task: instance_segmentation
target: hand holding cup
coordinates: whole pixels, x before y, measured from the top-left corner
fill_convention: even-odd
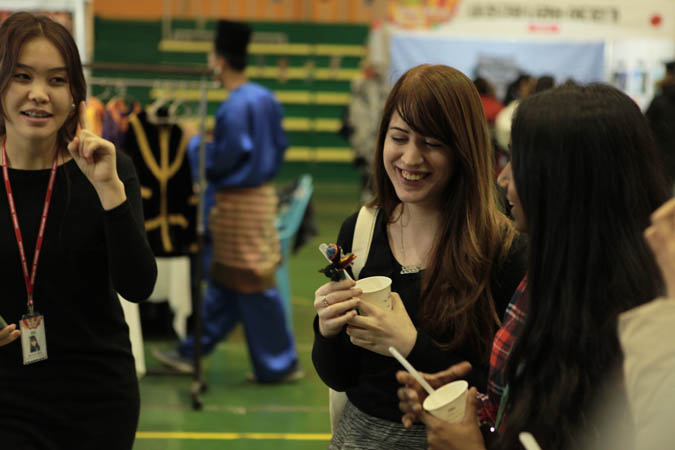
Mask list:
[[[389,356],[389,347],[394,347],[407,356],[412,350],[417,339],[417,330],[409,316],[400,296],[396,293],[391,293],[388,297],[391,302],[391,308],[381,307],[376,304],[364,300],[362,294],[358,307],[360,315],[351,317],[348,321],[347,333],[350,337],[350,340],[353,344],[382,355]]]
[[[327,338],[335,336],[341,332],[349,319],[356,316],[356,308],[359,302],[358,296],[361,294],[361,290],[355,287],[355,282],[349,278],[338,282],[328,282],[315,291],[314,307],[317,313],[318,319],[319,330],[322,336]]]
[[[464,415],[460,422],[454,423],[450,423],[424,411],[422,415],[422,421],[425,425],[427,433],[427,441],[429,450],[485,450],[486,447],[478,424],[478,416],[477,411],[478,405],[477,392],[475,386],[467,391],[465,396]]]
[[[414,376],[407,372],[403,371],[396,372],[397,381],[404,386],[398,389],[399,407],[404,414],[401,421],[406,428],[411,428],[414,422],[420,422],[423,410],[422,402],[427,398],[428,394]],[[432,374],[417,372],[435,389],[466,376],[471,372],[471,364],[465,361],[454,365],[443,371]]]
[[[397,378],[400,382],[405,381],[410,383],[409,376],[429,394],[424,401],[422,409],[417,401],[419,392],[411,391],[407,388],[399,389],[400,409],[405,412],[402,421],[406,428],[411,428],[413,420],[417,417],[426,425],[428,449],[485,450],[485,445],[478,425],[476,389],[472,388],[467,391],[468,382],[455,378],[468,374],[471,368],[470,363],[464,362],[453,366],[445,371],[423,378],[395,348],[389,348],[390,352],[409,372],[397,372]],[[437,389],[433,389],[424,378],[432,378],[435,384],[444,384]]]

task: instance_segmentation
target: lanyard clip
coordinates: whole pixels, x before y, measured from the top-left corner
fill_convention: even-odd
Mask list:
[[[27,303],[28,309],[28,314],[29,316],[33,316],[34,314],[34,307],[33,296],[29,294]]]

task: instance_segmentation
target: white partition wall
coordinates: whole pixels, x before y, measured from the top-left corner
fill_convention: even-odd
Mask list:
[[[664,75],[663,63],[675,58],[675,0],[646,0],[639,2],[624,0],[468,0],[444,1],[445,14],[435,12],[421,2],[393,2],[386,27],[389,40],[390,75],[393,83],[406,69],[421,63],[443,63],[457,68],[472,78],[479,73],[503,89],[503,80],[495,79],[499,75],[513,79],[518,71],[535,75],[552,74],[558,82],[570,79],[580,82],[601,81],[612,83],[633,97],[644,108],[654,94],[654,83]]]
[[[570,79],[583,83],[603,81],[605,77],[604,63],[604,42],[579,42],[516,40],[501,41],[492,39],[464,39],[451,36],[396,34],[391,37],[390,45],[391,59],[391,74],[394,80],[412,67],[422,63],[445,64],[456,68],[472,78],[480,74],[489,79],[498,86],[516,78],[519,72],[525,72],[535,76],[553,75],[558,83]]]

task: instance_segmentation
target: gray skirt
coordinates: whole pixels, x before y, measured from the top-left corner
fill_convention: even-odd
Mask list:
[[[368,415],[358,409],[351,402],[347,401],[343,413],[327,450],[413,450],[417,449],[424,450],[428,449],[425,426],[416,423],[409,431],[399,422],[393,422]]]

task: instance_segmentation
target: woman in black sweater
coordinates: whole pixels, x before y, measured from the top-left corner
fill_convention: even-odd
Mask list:
[[[412,69],[401,77],[388,97],[381,122],[374,167],[376,197],[371,205],[378,210],[370,251],[358,278],[384,274],[392,279],[392,312],[359,301],[360,292],[351,281],[330,282],[317,289],[314,304],[317,311],[313,359],[316,370],[326,385],[338,391],[345,391],[349,400],[329,448],[392,449],[427,448],[424,427],[405,430],[400,423],[395,373],[400,367],[387,350],[392,345],[421,371],[432,372],[467,359],[473,363],[472,383],[485,384],[490,341],[508,302],[524,273],[524,248],[509,221],[496,207],[491,152],[486,123],[478,94],[470,79],[451,67],[423,65]],[[347,252],[351,251],[356,214],[343,223],[337,242]],[[363,315],[357,316],[353,309],[357,305]]]
[[[4,448],[130,449],[133,444],[140,404],[138,387],[128,332],[117,293],[134,302],[148,298],[156,280],[156,265],[144,232],[139,183],[130,160],[117,153],[113,145],[87,130],[84,101],[86,89],[78,50],[68,30],[50,19],[17,12],[0,25],[0,78],[1,112],[0,133],[4,182],[0,188],[0,267],[3,273],[3,290],[0,313],[10,325],[0,331],[0,445]],[[30,352],[30,338],[39,342],[39,349]]]

